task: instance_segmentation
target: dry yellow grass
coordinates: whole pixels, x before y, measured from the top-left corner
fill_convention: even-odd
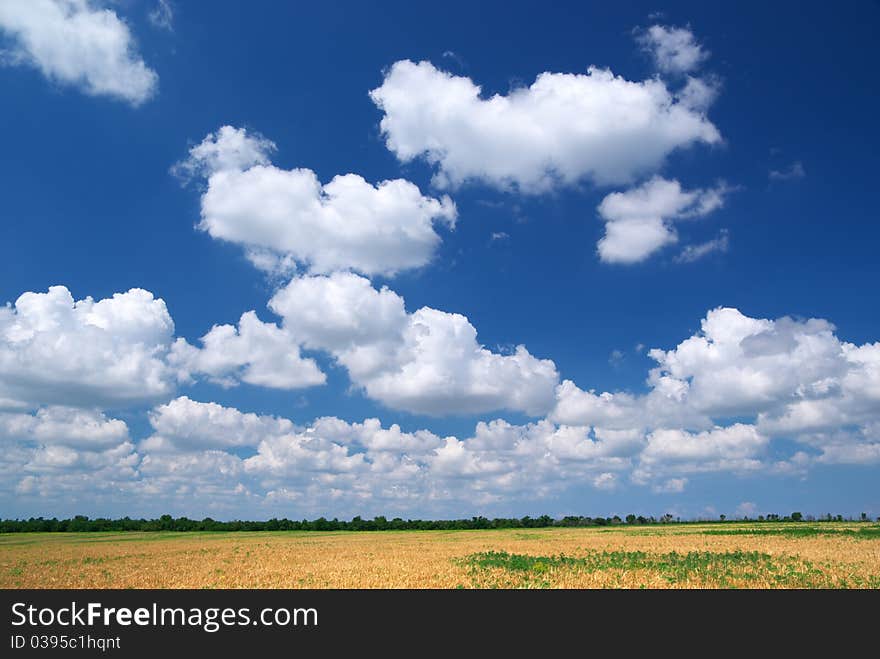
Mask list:
[[[604,587],[649,588],[728,587],[880,587],[880,539],[841,534],[818,534],[806,537],[786,535],[707,535],[717,527],[691,525],[663,527],[468,531],[344,532],[12,534],[0,537],[0,588],[307,588]]]

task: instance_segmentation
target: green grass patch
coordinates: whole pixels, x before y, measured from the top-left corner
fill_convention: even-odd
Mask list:
[[[767,528],[755,527],[722,528],[702,530],[702,535],[726,535],[769,536],[778,536],[804,538],[820,536],[830,536],[851,537],[862,540],[880,540],[880,525],[874,525],[858,527],[840,527],[816,525],[814,526],[787,525]]]
[[[794,556],[777,556],[755,551],[708,552],[704,551],[657,553],[637,551],[591,551],[579,556],[558,555],[536,556],[495,551],[471,554],[462,560],[475,587],[528,588],[550,588],[572,574],[606,572],[608,586],[627,586],[621,577],[634,571],[663,580],[667,585],[684,584],[713,588],[758,587],[815,588],[880,587],[880,579],[872,579],[870,583],[852,578],[848,581],[835,578],[808,562]]]

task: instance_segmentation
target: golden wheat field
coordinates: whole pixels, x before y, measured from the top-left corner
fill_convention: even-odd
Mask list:
[[[330,532],[185,533],[100,533],[12,534],[0,536],[0,588],[580,588],[880,588],[880,525],[828,524],[814,526],[726,524],[647,527],[520,529],[473,531]]]

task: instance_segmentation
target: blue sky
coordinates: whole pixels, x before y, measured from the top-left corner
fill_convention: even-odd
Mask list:
[[[533,3],[449,3],[441,9],[407,3],[294,5],[217,2],[209,10],[184,2],[46,0],[0,6],[0,115],[7,130],[0,173],[3,188],[0,343],[0,502],[9,515],[184,514],[198,517],[433,516],[650,513],[689,516],[778,512],[880,514],[880,363],[875,175],[880,145],[873,124],[880,111],[873,41],[880,7],[868,1],[829,11],[818,4],[557,6],[552,12]]]

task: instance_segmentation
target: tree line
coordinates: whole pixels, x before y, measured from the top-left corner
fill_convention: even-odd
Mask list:
[[[473,517],[469,519],[435,520],[389,519],[381,515],[369,520],[357,516],[349,520],[319,518],[314,520],[271,519],[264,521],[220,521],[209,518],[195,520],[184,517],[175,518],[167,514],[155,519],[135,519],[124,517],[119,519],[95,518],[80,515],[67,519],[48,518],[10,519],[0,520],[0,533],[45,532],[104,532],[149,531],[203,532],[220,531],[360,531],[413,530],[463,530],[637,525],[703,523],[709,522],[722,523],[733,521],[772,522],[785,522],[870,521],[864,512],[858,519],[830,514],[816,518],[794,512],[784,516],[772,514],[728,520],[724,514],[715,519],[698,519],[684,520],[667,513],[659,517],[630,514],[623,518],[619,516],[603,517],[568,516],[560,518],[543,515],[538,517],[500,518]]]

